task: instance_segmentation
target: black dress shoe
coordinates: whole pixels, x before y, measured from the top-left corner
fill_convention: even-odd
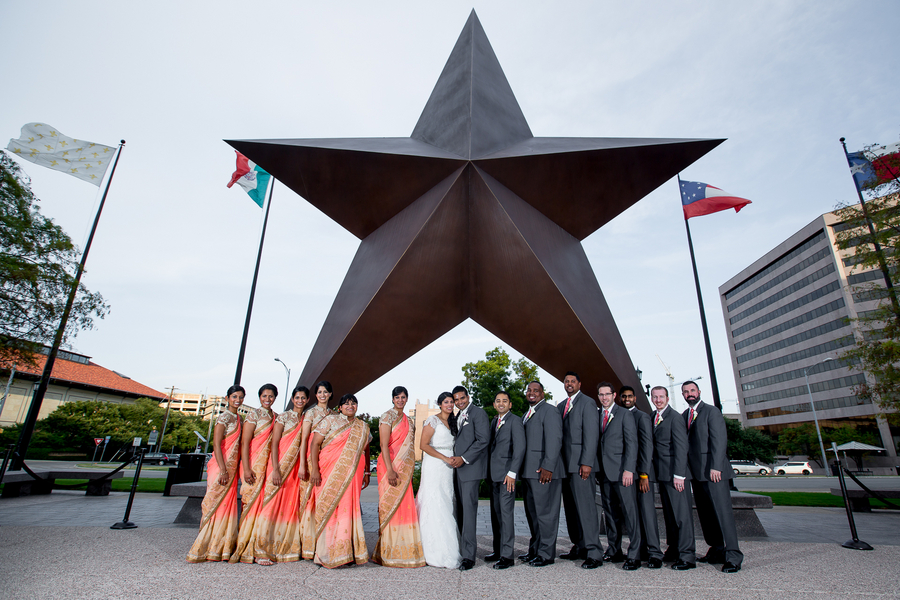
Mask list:
[[[661,568],[662,564],[662,559],[652,557],[647,560],[647,568],[653,569],[657,569]]]
[[[723,564],[722,571],[724,573],[735,573],[741,570],[741,566],[727,561]]]
[[[484,559],[485,562],[494,562],[499,560],[502,558],[500,554],[495,552],[485,556]]]
[[[530,566],[537,567],[542,567],[554,564],[554,559],[545,559],[540,556],[538,556],[528,563]]]
[[[464,571],[472,569],[476,563],[470,559],[463,559],[459,567],[459,571]]]
[[[671,569],[679,571],[687,570],[696,568],[696,564],[688,562],[682,560],[678,560],[673,564],[671,565]]]
[[[623,564],[622,569],[628,571],[633,571],[639,569],[641,566],[641,561],[634,559],[626,559]]]
[[[624,554],[620,551],[613,554],[608,553],[604,554],[603,559],[604,562],[618,563],[622,563],[626,561]]]
[[[712,564],[724,564],[725,560],[724,556],[714,552],[710,551],[704,556],[697,559],[697,562]]]
[[[603,561],[598,559],[587,558],[581,566],[581,568],[586,569],[594,569],[603,566]]]
[[[493,566],[493,569],[499,569],[497,570],[506,569],[512,567],[515,563],[513,559],[509,558],[499,558]]]
[[[559,555],[559,558],[567,560],[576,560],[580,559],[583,560],[587,558],[587,549],[580,550],[576,547],[574,545],[569,552]]]
[[[537,555],[529,552],[529,553],[518,555],[518,559],[524,562],[530,562],[535,559]]]

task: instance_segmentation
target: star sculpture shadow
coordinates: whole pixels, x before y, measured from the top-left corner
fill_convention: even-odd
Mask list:
[[[604,380],[635,387],[641,408],[650,408],[618,330],[580,241],[723,141],[698,139],[534,138],[476,14],[472,11],[410,138],[244,140],[227,142],[362,240],[298,382],[309,385],[326,378],[342,391],[358,391],[469,317],[560,380],[569,369],[580,373],[584,391],[593,398],[597,383]]]

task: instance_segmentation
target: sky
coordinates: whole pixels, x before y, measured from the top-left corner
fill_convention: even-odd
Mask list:
[[[6,49],[6,82],[0,98],[0,147],[30,121],[46,122],[66,135],[112,146],[126,140],[82,281],[111,305],[109,316],[71,341],[73,350],[157,390],[221,395],[232,384],[264,214],[240,189],[226,187],[236,161],[224,139],[403,137],[411,132],[473,7],[476,12],[535,136],[681,138],[728,138],[725,142],[682,172],[681,179],[705,182],[753,201],[745,208],[690,220],[720,393],[727,412],[737,412],[735,384],[717,288],[817,216],[856,197],[839,138],[845,137],[850,151],[900,138],[897,32],[900,3],[888,0],[853,3],[833,1],[706,2],[674,0],[634,2],[382,2],[210,1],[137,3],[0,1],[0,36]],[[697,377],[704,399],[711,401],[710,382],[677,184],[674,177],[585,240],[583,245],[633,361],[650,385],[667,385],[666,364],[677,382]],[[287,364],[295,385],[360,241],[281,184],[276,183],[243,372],[249,405],[258,405],[255,390],[270,380],[284,390]],[[462,366],[500,345],[515,358],[521,356],[474,322],[466,321],[358,393],[361,412],[379,414],[390,407],[390,390],[397,384],[410,388],[410,402],[431,400],[462,381]],[[100,198],[98,187],[22,160],[42,209],[83,248]],[[544,372],[543,384],[562,397],[562,384]]]

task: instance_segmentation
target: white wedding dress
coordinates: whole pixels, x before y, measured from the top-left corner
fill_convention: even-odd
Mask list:
[[[416,501],[422,544],[426,563],[431,566],[449,568],[457,568],[461,563],[457,525],[455,517],[455,504],[453,480],[453,468],[441,460],[423,453],[420,484]],[[432,415],[424,424],[434,428],[435,432],[431,440],[431,446],[445,456],[453,456],[454,440],[453,435],[440,419],[438,415]]]

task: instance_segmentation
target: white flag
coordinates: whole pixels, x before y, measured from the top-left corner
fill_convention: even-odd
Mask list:
[[[63,172],[99,186],[115,152],[115,148],[82,140],[67,137],[54,128],[44,123],[28,123],[21,128],[21,139],[11,139],[6,149],[19,157],[39,165]]]

